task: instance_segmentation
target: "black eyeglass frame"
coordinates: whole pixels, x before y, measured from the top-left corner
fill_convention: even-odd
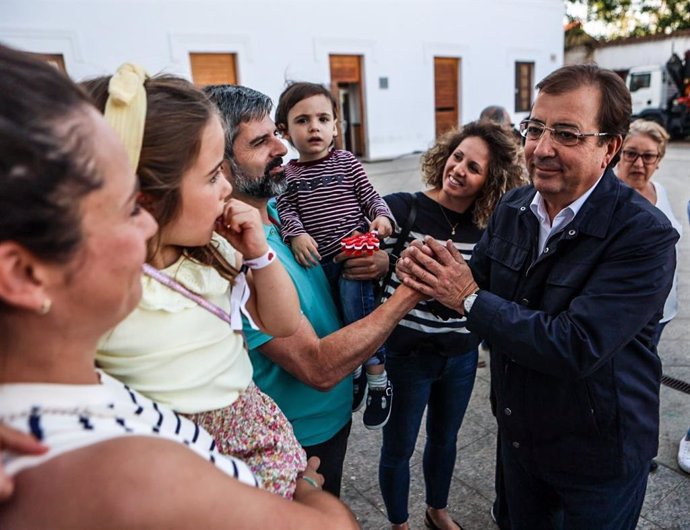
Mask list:
[[[658,162],[660,157],[659,153],[640,153],[633,150],[625,149],[621,151],[621,159],[626,162],[630,164],[634,164],[638,158],[641,158],[644,165],[653,165]],[[631,154],[634,156],[630,159]],[[650,159],[651,156],[654,159]]]
[[[562,145],[569,147],[577,145],[583,138],[590,137],[616,136],[609,133],[603,132],[590,132],[584,133],[572,126],[563,126],[549,127],[538,121],[525,119],[520,122],[519,132],[521,136],[527,140],[534,141],[540,140],[547,129],[551,133],[553,141]],[[538,137],[529,137],[528,125],[532,124],[542,130]],[[559,136],[559,132],[573,135],[572,140]]]

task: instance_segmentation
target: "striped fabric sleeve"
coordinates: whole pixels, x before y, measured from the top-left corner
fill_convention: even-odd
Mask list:
[[[373,186],[371,182],[368,178],[362,165],[353,155],[351,155],[352,172],[355,192],[357,196],[358,201],[369,221],[373,221],[376,217],[385,216],[391,220],[391,224],[395,223],[394,216],[386,203]]]
[[[403,318],[389,340],[389,345],[396,349],[405,344],[413,344],[418,340],[431,335],[442,336],[449,342],[461,340],[457,343],[460,348],[463,341],[457,337],[467,337],[471,334],[465,327],[466,321],[465,317],[445,308],[434,300],[421,302]],[[417,214],[413,225],[406,239],[404,247],[408,246],[412,241],[422,239],[427,235],[437,235],[436,239],[440,240],[444,235],[438,232],[447,226],[440,209],[421,194],[417,194]],[[402,232],[401,225],[405,224],[411,205],[411,196],[403,192],[386,196],[386,200],[397,220],[394,232],[385,242],[385,250],[391,254]],[[456,248],[467,261],[470,257],[480,232],[471,226],[471,217],[464,217],[454,242]],[[384,288],[384,299],[389,298],[401,282],[394,271],[391,278]]]
[[[186,418],[182,417],[167,407],[154,402],[100,371],[102,385],[53,385],[29,384],[0,386],[0,421],[21,432],[31,433],[48,446],[48,452],[40,455],[25,455],[8,451],[0,451],[0,457],[7,473],[12,476],[25,469],[37,466],[62,454],[106,441],[129,436],[154,437],[171,441],[186,447],[227,474],[248,485],[257,486],[257,480],[247,464],[232,456],[220,454],[210,434]]]
[[[298,188],[295,186],[288,186],[288,189],[277,198],[277,207],[279,212],[281,224],[280,232],[282,237],[285,242],[289,242],[289,238],[295,236],[307,233],[301,221],[297,205],[298,193]]]

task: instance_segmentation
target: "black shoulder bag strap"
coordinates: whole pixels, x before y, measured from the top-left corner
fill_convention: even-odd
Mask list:
[[[382,303],[386,287],[390,281],[395,268],[395,262],[403,250],[408,236],[416,218],[417,208],[417,198],[416,194],[412,194],[412,200],[407,217],[395,244],[389,257],[390,262],[388,271],[381,284],[381,288],[376,305],[380,305]]]

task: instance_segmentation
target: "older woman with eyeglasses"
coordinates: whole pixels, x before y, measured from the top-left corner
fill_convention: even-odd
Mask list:
[[[674,215],[665,188],[659,183],[651,180],[665,154],[667,144],[670,136],[663,127],[655,122],[643,120],[636,120],[631,125],[622,147],[620,160],[617,166],[617,174],[620,179],[637,191],[664,213],[678,233],[682,233],[682,225]],[[663,315],[658,325],[654,339],[656,345],[658,345],[663,328],[677,314],[677,275],[674,271],[674,278],[672,287],[664,306]]]

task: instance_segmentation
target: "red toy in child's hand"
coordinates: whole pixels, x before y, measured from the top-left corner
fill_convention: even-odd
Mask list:
[[[380,248],[380,243],[376,233],[374,232],[368,232],[363,234],[347,237],[341,240],[341,248],[346,255],[351,256],[371,255]]]

